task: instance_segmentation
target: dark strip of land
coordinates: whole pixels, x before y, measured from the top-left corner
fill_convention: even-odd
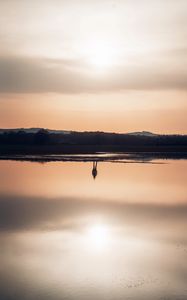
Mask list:
[[[168,153],[172,154],[177,153],[187,155],[187,146],[139,146],[117,145],[0,145],[0,155],[40,155],[63,154],[83,154],[102,153],[100,152],[109,153],[148,153]]]
[[[130,134],[122,134],[99,132],[76,132],[72,131],[68,132],[64,131],[54,131],[42,129],[27,129],[19,130],[13,129],[15,130],[0,130],[0,155],[35,155],[70,154],[85,154],[102,152],[107,153],[151,153],[183,153],[183,155],[187,153],[187,135],[159,135],[145,132]]]

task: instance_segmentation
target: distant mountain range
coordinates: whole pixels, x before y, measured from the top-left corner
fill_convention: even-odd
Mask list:
[[[55,130],[40,128],[14,128],[12,129],[0,129],[0,134],[14,132],[14,133],[23,132],[23,131],[26,133],[32,133],[34,134],[42,130],[44,130],[48,132],[50,134],[70,134],[77,131],[59,130]],[[163,134],[157,134],[147,131],[134,132],[120,133],[102,132],[98,131],[94,132],[95,131],[88,132],[90,131],[86,131],[84,132],[78,132],[81,133],[87,133],[85,132],[94,133],[112,134],[122,134],[134,136],[143,136],[154,137],[162,135]],[[174,135],[176,134],[171,134]]]
[[[14,154],[41,154],[84,153],[107,152],[165,152],[183,152],[187,153],[187,135],[179,135],[175,134],[171,135],[165,135],[152,133],[147,131],[127,133],[111,133],[96,131],[98,132],[82,132],[62,130],[54,130],[39,128],[18,128],[14,129],[0,129],[0,155],[9,153]]]

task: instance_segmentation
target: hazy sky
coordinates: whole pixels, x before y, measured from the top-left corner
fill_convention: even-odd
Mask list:
[[[39,127],[84,130],[127,131],[148,130],[158,132],[166,132],[187,133],[187,0],[56,0],[0,0],[0,127]]]

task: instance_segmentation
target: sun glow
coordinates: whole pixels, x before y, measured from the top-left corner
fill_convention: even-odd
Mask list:
[[[106,43],[99,40],[94,40],[96,41],[92,41],[86,48],[86,53],[85,53],[88,63],[94,67],[96,69],[101,70],[105,70],[110,67],[114,65],[117,61],[117,52],[114,46],[110,43]]]
[[[105,250],[108,244],[109,240],[109,229],[106,225],[102,224],[95,224],[88,228],[87,235],[87,242],[89,246],[91,249],[96,250]]]

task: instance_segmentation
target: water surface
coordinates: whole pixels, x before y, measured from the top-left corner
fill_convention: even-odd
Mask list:
[[[0,299],[45,300],[56,300],[60,299],[77,300],[107,299],[116,300],[120,299],[145,300],[156,299],[168,300],[187,299],[187,288],[186,284],[187,270],[187,189],[186,185],[187,165],[187,160],[164,160],[158,159],[150,163],[115,161],[100,161],[93,171],[93,162],[71,161],[42,163],[25,161],[0,160]]]

